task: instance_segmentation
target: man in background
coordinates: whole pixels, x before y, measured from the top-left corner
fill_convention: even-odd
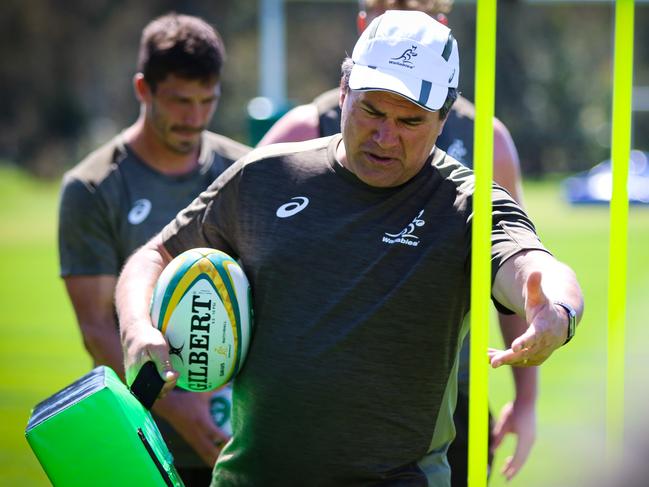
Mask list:
[[[520,470],[527,458],[535,440],[536,427],[537,369],[531,368],[512,368],[516,393],[515,399],[504,406],[496,423],[492,423],[489,466],[491,466],[494,450],[500,445],[505,433],[513,433],[518,437],[514,455],[506,460],[501,472],[510,480]],[[299,141],[332,135],[340,131],[340,88],[336,88],[319,95],[312,103],[295,107],[274,124],[259,142],[258,147],[274,143]],[[467,483],[469,358],[469,337],[462,346],[459,372],[458,399],[455,416],[456,438],[450,447],[448,456],[451,466],[453,486],[461,487]],[[475,115],[475,106],[461,95],[454,104],[435,145],[469,167],[473,167],[473,126]],[[519,204],[523,204],[519,159],[515,145],[505,125],[494,118],[494,180],[507,190]],[[446,14],[452,9],[452,0],[360,0],[357,21],[359,33],[375,18],[387,10],[417,10],[425,12],[442,23],[447,24]],[[499,322],[506,347],[527,328],[525,320],[515,315],[499,313]]]
[[[114,304],[114,293],[118,275],[128,256],[160,230],[179,210],[188,204],[234,161],[248,152],[248,147],[206,129],[217,107],[221,92],[220,82],[225,50],[221,37],[211,25],[196,17],[171,13],[154,20],[144,28],[139,49],[137,72],[133,80],[135,94],[140,104],[140,114],[135,123],[85,158],[64,176],[59,212],[59,247],[61,274],[74,309],[85,346],[96,365],[108,365],[124,380],[123,358]],[[175,464],[186,485],[208,485],[212,467],[228,435],[216,426],[210,412],[211,394],[175,390],[153,406],[156,420],[175,459]]]

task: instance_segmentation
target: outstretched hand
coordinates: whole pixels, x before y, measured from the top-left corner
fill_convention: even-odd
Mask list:
[[[525,285],[525,308],[526,320],[529,326],[525,332],[513,341],[510,348],[506,350],[489,349],[489,359],[493,368],[503,365],[522,366],[532,366],[541,364],[558,348],[564,343],[567,335],[568,318],[564,310],[553,303],[542,288],[542,273],[537,271],[530,274]]]

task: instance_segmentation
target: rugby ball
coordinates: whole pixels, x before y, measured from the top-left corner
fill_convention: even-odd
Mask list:
[[[167,340],[171,364],[179,374],[177,386],[192,391],[211,391],[229,382],[240,370],[245,360],[252,332],[251,292],[249,283],[242,269],[232,257],[218,250],[206,248],[196,248],[184,252],[176,257],[165,267],[158,280],[152,297],[150,311],[153,324],[160,330]]]

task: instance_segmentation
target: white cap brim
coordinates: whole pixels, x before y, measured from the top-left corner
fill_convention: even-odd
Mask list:
[[[376,90],[391,92],[404,97],[425,109],[431,111],[437,111],[443,106],[448,94],[448,85],[440,86],[413,76],[409,76],[401,72],[392,72],[386,68],[378,69],[354,63],[349,80],[349,88],[353,90],[366,91]]]

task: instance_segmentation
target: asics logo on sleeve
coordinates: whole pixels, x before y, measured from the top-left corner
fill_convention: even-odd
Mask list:
[[[152,207],[152,203],[147,199],[138,199],[134,204],[128,214],[128,221],[133,225],[137,225],[143,222],[147,218],[150,213]]]
[[[309,203],[309,198],[300,196],[298,197],[291,198],[292,201],[283,205],[278,208],[276,212],[276,216],[280,218],[287,218],[293,216],[301,211],[306,208]]]

